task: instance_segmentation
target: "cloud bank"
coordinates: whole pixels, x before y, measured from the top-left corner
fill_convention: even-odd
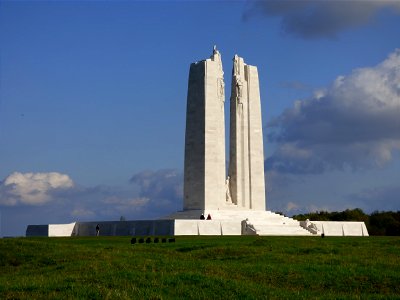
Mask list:
[[[68,175],[54,172],[48,173],[23,173],[15,172],[0,181],[0,201],[2,228],[0,234],[9,235],[23,235],[28,224],[66,223],[77,221],[119,220],[122,215],[126,220],[141,219],[151,219],[161,217],[182,209],[183,189],[183,175],[181,171],[173,170],[142,171],[132,176],[129,186],[112,186],[102,185],[87,187],[76,184]]]
[[[152,171],[144,171],[134,175],[131,179],[131,183],[138,185],[140,188],[139,196],[143,198],[150,199],[151,205],[155,211],[163,212],[169,210],[172,212],[182,209],[183,193],[183,173],[177,170],[169,169],[162,169],[164,170]]]
[[[284,33],[307,39],[330,38],[336,37],[339,32],[364,25],[368,23],[372,20],[383,10],[389,10],[400,15],[400,1],[364,1],[360,0],[354,1],[340,1],[304,0],[300,1],[296,0],[288,0],[284,1],[276,0],[264,0],[262,1],[248,1],[242,17],[245,21],[253,18],[257,16],[270,17],[277,17],[281,19],[281,26]]]
[[[350,169],[355,170],[381,167],[391,160],[395,152],[400,150],[400,48],[391,54],[386,60],[374,67],[357,69],[347,76],[339,76],[330,87],[317,93],[309,99],[296,102],[292,108],[286,110],[267,125],[269,133],[267,137],[269,141],[277,143],[277,150],[266,161],[266,169],[281,173],[304,174],[318,174],[326,171]]]
[[[62,218],[72,220],[118,219],[122,215],[129,218],[148,218],[157,217],[174,212],[182,208],[183,180],[183,173],[176,170],[160,170],[156,171],[146,171],[133,175],[130,181],[130,185],[126,187],[101,185],[92,187],[87,187],[76,185],[68,175],[54,172],[48,173],[12,173],[0,182],[0,206],[7,207],[24,207],[28,209],[35,207],[41,207],[42,211],[55,211],[62,212]]]
[[[66,175],[54,172],[48,173],[23,173],[15,172],[6,177],[4,181],[0,182],[0,204],[10,206],[14,206],[19,204],[32,205],[41,205],[53,200],[53,194],[58,191],[72,188],[74,185],[73,181]]]

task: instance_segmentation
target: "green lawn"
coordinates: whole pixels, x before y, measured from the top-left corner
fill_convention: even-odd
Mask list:
[[[287,298],[306,299],[324,298],[337,299],[380,299],[400,298],[400,237],[325,237],[247,237],[177,237],[175,243],[130,244],[130,237],[44,238],[30,238],[0,239],[0,299],[60,299],[64,298],[117,299],[257,299],[262,298],[283,299]]]

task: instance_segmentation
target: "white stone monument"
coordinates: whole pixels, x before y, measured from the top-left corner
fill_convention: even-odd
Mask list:
[[[247,234],[270,235],[315,235],[324,232],[312,224],[304,224],[296,220],[266,210],[263,139],[260,95],[258,73],[257,67],[245,64],[243,59],[235,54],[233,61],[230,111],[229,169],[226,177],[224,110],[224,76],[220,54],[214,45],[213,53],[210,58],[190,65],[187,103],[184,176],[184,201],[183,210],[165,218],[174,220],[174,235],[236,235]],[[368,235],[365,228],[360,232],[360,225],[348,224],[358,228],[356,232],[360,235]],[[201,215],[210,215],[212,220],[199,220]],[[325,221],[325,228],[329,226]]]
[[[265,192],[263,142],[259,85],[257,68],[244,63],[243,59],[235,55],[232,76],[232,93],[230,107],[230,155],[229,174],[226,178],[224,104],[225,100],[223,71],[220,52],[214,46],[213,53],[209,59],[194,63],[190,66],[187,103],[185,147],[184,182],[184,212],[196,210],[196,215],[200,215],[203,211],[232,209],[265,211]]]
[[[118,222],[107,221],[87,222],[79,222],[68,224],[31,225],[27,227],[26,236],[95,236],[95,227],[99,223],[101,235],[212,235],[301,235],[305,236],[320,235],[338,235],[369,236],[364,222],[301,222],[266,210],[264,166],[262,122],[258,74],[257,67],[245,64],[243,59],[235,55],[232,74],[232,88],[230,102],[230,124],[229,165],[228,176],[226,176],[224,103],[225,99],[224,91],[225,87],[220,53],[215,46],[210,58],[190,65],[188,89],[185,142],[184,189],[183,210],[159,220],[128,221]],[[203,215],[212,218],[205,220],[199,217]]]
[[[188,89],[185,143],[184,184],[184,210],[194,210],[217,209],[221,207],[225,202],[225,132],[224,109],[224,83],[221,56],[218,50],[214,47],[212,58],[191,64],[190,68]]]
[[[261,109],[258,74],[257,67],[244,64],[243,59],[235,55],[232,76],[232,92],[230,102],[230,155],[229,164],[230,194],[233,203],[240,207],[252,210],[258,210],[265,211],[265,191],[264,168],[263,139],[261,115]]]

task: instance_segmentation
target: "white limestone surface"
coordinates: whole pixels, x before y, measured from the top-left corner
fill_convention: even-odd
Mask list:
[[[48,236],[51,237],[65,237],[72,236],[74,228],[75,228],[76,222],[72,222],[74,223],[64,224],[49,224],[48,232]]]
[[[210,235],[214,236],[221,235],[242,235],[241,227],[241,223],[242,222],[238,221],[206,220],[183,220],[175,219],[175,230],[174,235],[180,236],[181,235]]]
[[[366,227],[364,222],[347,222],[342,224],[344,236],[367,236],[369,235]]]
[[[369,236],[368,231],[364,222],[340,221],[309,221],[316,226],[319,234],[323,234],[326,236]]]
[[[186,219],[154,220],[132,221],[88,222],[79,222],[67,224],[33,225],[29,225],[27,229],[26,236],[47,236],[51,237],[72,236],[96,236],[96,225],[99,224],[100,228],[100,236],[141,236],[198,235],[261,235],[268,236],[272,235],[281,236],[304,236],[321,235],[322,233],[326,236],[368,236],[368,232],[364,222],[339,222],[317,221],[310,221],[317,229],[317,233],[310,232],[300,225],[299,221],[274,213],[267,211],[206,211],[212,216],[213,220]]]
[[[221,235],[229,236],[238,235],[242,235],[242,232],[241,223],[236,221],[220,221],[221,227]]]
[[[175,235],[245,235],[249,234],[266,235],[295,235],[308,236],[313,235],[308,231],[299,225],[299,221],[268,211],[261,211],[242,209],[243,210],[234,209],[232,210],[208,210],[202,211],[200,210],[186,211],[176,213],[167,217],[175,220]],[[206,216],[210,215],[213,220],[198,220],[202,213]],[[243,227],[244,224],[249,227]],[[190,216],[192,220],[188,219]]]
[[[184,189],[184,210],[201,210],[232,209],[265,210],[265,193],[264,158],[261,108],[258,73],[257,67],[245,64],[243,59],[236,55],[234,59],[231,102],[230,107],[230,155],[229,176],[226,178],[224,103],[225,99],[224,90],[224,80],[222,66],[221,55],[215,47],[212,56],[208,59],[191,64],[190,68],[188,89],[185,140]]]
[[[232,74],[232,93],[230,101],[230,151],[228,175],[229,175],[230,192],[232,203],[241,208],[265,211],[265,192],[264,159],[261,108],[258,73],[257,67],[245,64],[243,59],[235,54]]]
[[[225,204],[225,138],[224,103],[225,99],[223,74],[221,56],[218,50],[215,47],[211,58],[191,64],[190,68],[187,101],[185,141],[184,182],[184,210],[202,209],[209,208],[216,209]]]
[[[199,235],[221,235],[222,233],[221,222],[216,220],[201,220],[197,222],[199,230]]]
[[[175,220],[174,223],[174,235],[199,235],[198,221],[196,220]]]

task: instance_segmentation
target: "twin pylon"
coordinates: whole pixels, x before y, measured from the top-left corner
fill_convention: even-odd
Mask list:
[[[184,184],[184,210],[224,210],[228,209],[251,210],[266,210],[265,195],[263,141],[259,84],[257,67],[245,64],[243,59],[235,55],[233,60],[231,96],[230,101],[230,143],[228,175],[226,172],[225,143],[225,114],[224,110],[225,92],[224,75],[220,52],[214,47],[211,58],[194,63],[190,67],[188,88],[185,143]]]

